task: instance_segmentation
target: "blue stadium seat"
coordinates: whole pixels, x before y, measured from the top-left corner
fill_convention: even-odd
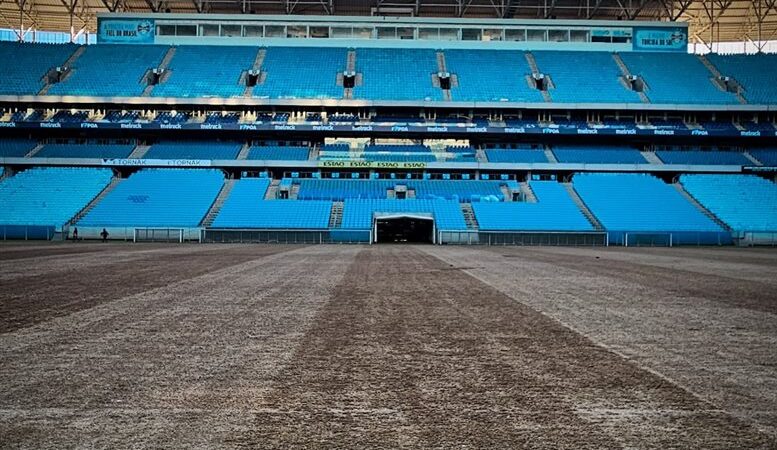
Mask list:
[[[341,48],[269,47],[261,68],[266,74],[264,82],[254,87],[253,92],[253,97],[270,98],[333,98],[338,99],[343,97],[344,88],[337,85],[338,74],[346,71],[347,49]]]
[[[97,204],[77,225],[81,226],[104,227],[196,227],[203,219],[216,198],[224,182],[223,172],[215,169],[143,169],[122,181]]]
[[[769,54],[747,55],[723,55],[711,54],[706,57],[724,76],[733,77],[744,89],[743,95],[749,103],[760,104],[772,104],[777,103],[777,86],[774,81],[774,75],[777,71],[777,55]]]
[[[0,225],[35,225],[59,228],[71,219],[107,186],[112,177],[111,169],[77,168],[32,168],[0,181],[0,206]]]
[[[3,64],[2,83],[0,83],[0,95],[36,95],[44,86],[43,76],[52,68],[63,65],[78,47],[70,44],[36,44],[9,42],[1,42],[0,47],[0,60],[8,63]]]
[[[309,160],[310,151],[309,147],[303,146],[252,146],[246,159],[253,160]]]
[[[353,88],[353,97],[357,99],[414,100],[421,101],[426,99],[439,101],[443,101],[442,90],[432,85],[432,74],[437,73],[436,56],[434,50],[419,49],[372,48],[356,49],[356,70],[363,74],[363,85]]]
[[[431,214],[435,221],[435,225],[438,230],[467,230],[466,224],[458,202],[446,200],[416,200],[412,199],[402,200],[349,199],[344,202],[342,228],[351,229],[369,229],[372,225],[373,216],[374,212],[397,213],[422,213]]]
[[[189,141],[168,141],[155,144],[151,146],[144,156],[144,158],[151,159],[197,159],[208,160],[235,159],[241,148],[241,144],[236,142]]]
[[[246,86],[240,83],[242,72],[250,69],[258,52],[257,47],[243,46],[222,46],[195,45],[191,46],[180,46],[175,49],[175,53],[168,67],[170,74],[166,80],[153,88],[151,95],[157,97],[239,97],[243,95]]]
[[[547,163],[549,162],[544,151],[540,150],[505,149],[488,149],[484,151],[489,162],[496,163]]]
[[[555,145],[552,150],[557,160],[561,163],[579,163],[602,164],[646,164],[647,162],[639,151],[632,148],[625,147],[587,146]]]
[[[570,197],[564,186],[554,181],[534,181],[529,183],[537,199],[537,203],[521,202],[473,202],[472,207],[479,225],[479,229],[485,231],[593,231],[592,226]]]
[[[37,141],[27,139],[11,138],[13,139],[0,139],[0,157],[23,157],[37,146]]]
[[[543,97],[539,91],[530,87],[526,79],[531,72],[523,51],[494,50],[445,50],[446,64],[448,71],[457,75],[458,86],[451,89],[452,100],[465,101],[480,101],[543,102]],[[437,67],[433,66],[432,72],[436,72]]]
[[[741,153],[732,151],[691,151],[670,150],[666,151],[655,151],[656,155],[666,164],[715,165],[752,165],[753,163]]]
[[[706,208],[735,231],[764,231],[773,232],[777,231],[777,184],[754,175],[705,175],[689,174],[680,176],[680,181],[688,192]]]
[[[749,153],[765,166],[777,166],[777,149],[754,149],[749,151]]]
[[[495,200],[504,200],[504,195],[500,186],[504,184],[509,185],[514,182],[471,180],[384,180],[316,179],[303,179],[298,181],[300,186],[297,198],[307,200],[332,200],[341,201],[347,199],[387,199],[389,190],[398,185],[407,187],[407,189],[415,191],[415,199],[446,199],[466,202],[483,198],[487,198]],[[287,179],[288,184],[293,182]]]
[[[46,144],[34,155],[35,157],[46,158],[101,158],[116,159],[125,158],[131,154],[135,145],[122,144],[124,145],[110,144]]]

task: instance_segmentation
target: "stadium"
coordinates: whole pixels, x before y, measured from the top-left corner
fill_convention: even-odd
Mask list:
[[[777,56],[769,53],[777,33],[777,5],[766,0],[720,1],[265,0],[1,2],[0,153],[0,448],[777,448],[777,82]]]

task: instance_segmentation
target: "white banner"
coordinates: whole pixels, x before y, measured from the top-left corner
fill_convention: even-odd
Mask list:
[[[109,166],[155,166],[178,167],[208,167],[212,165],[212,160],[187,159],[102,159],[102,165]]]

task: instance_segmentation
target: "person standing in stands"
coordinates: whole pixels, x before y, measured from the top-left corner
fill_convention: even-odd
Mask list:
[[[77,241],[78,239],[78,231],[77,227],[75,227],[73,233],[73,241]]]
[[[102,231],[101,231],[100,235],[102,238],[102,242],[106,242],[109,235],[109,234],[105,228],[104,227]]]

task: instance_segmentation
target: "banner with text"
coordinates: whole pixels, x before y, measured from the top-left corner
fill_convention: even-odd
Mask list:
[[[381,161],[337,160],[331,161],[319,161],[318,167],[322,168],[339,169],[367,168],[376,169],[426,169],[426,163],[422,162],[389,162]]]
[[[633,49],[639,51],[665,51],[688,52],[688,41],[687,28],[677,27],[657,28],[659,27],[634,27]]]
[[[154,43],[155,29],[155,25],[153,20],[145,19],[137,19],[133,20],[121,19],[101,19],[98,23],[98,30],[97,37],[98,43],[141,43],[145,44]]]

